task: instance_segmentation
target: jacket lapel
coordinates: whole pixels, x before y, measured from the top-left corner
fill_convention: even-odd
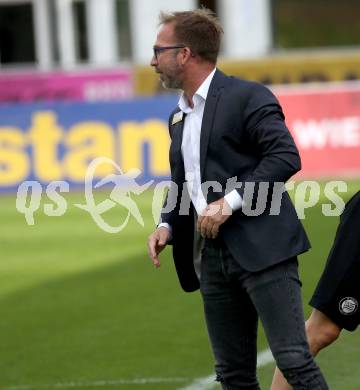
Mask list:
[[[183,134],[184,122],[186,114],[184,114],[181,120],[171,125],[171,135],[170,158],[170,162],[173,161],[178,161],[181,163],[177,165],[182,168],[181,169],[180,175],[185,177],[183,158],[182,155],[181,150]]]
[[[203,178],[205,165],[208,146],[216,112],[217,105],[221,94],[226,76],[221,72],[217,70],[211,83],[206,100],[202,122],[200,140],[200,166],[201,178]]]

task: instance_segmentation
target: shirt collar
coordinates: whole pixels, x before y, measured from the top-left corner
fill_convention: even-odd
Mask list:
[[[216,71],[216,67],[207,77],[199,87],[197,91],[195,93],[193,99],[194,103],[194,107],[195,107],[199,104],[201,100],[206,100],[210,85]],[[179,100],[178,105],[181,110],[185,113],[189,113],[194,109],[189,106],[189,105],[184,93],[182,93]]]

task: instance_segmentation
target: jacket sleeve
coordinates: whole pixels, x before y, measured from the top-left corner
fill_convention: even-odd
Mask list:
[[[162,223],[167,223],[172,227],[174,222],[176,205],[177,199],[177,189],[175,188],[175,184],[171,175],[171,185],[166,195],[164,200],[163,205],[160,216],[159,224]],[[176,108],[170,115],[168,121],[168,127],[169,131],[170,139],[172,139],[172,131],[171,133],[172,126],[171,128],[172,119],[177,110]],[[169,209],[171,211],[166,211]],[[175,207],[171,206],[175,205]]]
[[[293,175],[301,169],[301,162],[298,150],[292,137],[285,123],[285,118],[280,105],[275,96],[265,87],[260,84],[254,83],[249,92],[248,101],[247,105],[244,111],[244,122],[246,131],[250,141],[254,146],[256,151],[259,155],[259,162],[255,169],[245,181],[258,182],[262,181],[271,182],[286,182]]]

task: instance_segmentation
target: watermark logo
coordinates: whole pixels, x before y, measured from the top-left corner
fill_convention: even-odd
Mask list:
[[[132,215],[140,225],[144,227],[144,222],[139,209],[136,203],[131,197],[132,194],[139,195],[148,189],[153,182],[152,180],[141,186],[135,180],[141,175],[141,171],[137,169],[130,170],[126,173],[123,173],[120,167],[111,159],[104,157],[100,157],[93,160],[90,164],[87,170],[85,180],[85,204],[76,204],[74,205],[88,212],[97,225],[99,227],[106,232],[111,233],[117,233],[124,229],[127,225]],[[118,226],[110,226],[101,215],[119,205],[123,207],[127,210],[127,214],[123,222]],[[114,166],[118,174],[110,174],[94,185],[94,179],[96,168],[102,164],[110,164]],[[97,189],[109,184],[114,184],[113,188],[108,199],[96,204],[93,192],[93,188]]]
[[[153,183],[153,179],[142,185],[137,184],[136,179],[141,175],[141,171],[137,169],[132,169],[125,173],[123,173],[120,167],[111,159],[104,157],[100,157],[93,160],[88,167],[85,178],[85,204],[73,204],[77,207],[88,212],[98,227],[108,233],[118,233],[126,227],[132,216],[141,226],[144,226],[144,221],[137,204],[132,198],[132,195],[139,195],[146,191]],[[35,212],[39,210],[44,192],[48,199],[53,203],[44,203],[43,210],[46,216],[53,217],[59,217],[64,215],[69,207],[66,199],[60,194],[69,192],[70,184],[64,181],[55,181],[50,183],[46,186],[44,191],[43,187],[38,181],[24,181],[17,189],[16,208],[18,212],[24,214],[26,221],[29,226],[35,225]],[[117,206],[125,209],[126,215],[119,225],[115,226],[110,225],[103,217],[103,214]],[[94,179],[96,170],[101,164],[108,164],[112,165],[117,173],[108,175],[96,183]],[[93,190],[110,185],[114,186],[108,198],[96,204]]]
[[[217,199],[238,190],[241,206],[241,213],[248,217],[256,217],[266,212],[270,216],[278,216],[285,208],[289,213],[289,198],[286,192],[293,192],[294,206],[299,219],[305,219],[307,210],[320,203],[323,216],[339,216],[343,211],[345,204],[339,193],[347,193],[347,183],[342,181],[330,181],[321,185],[315,181],[290,182],[286,183],[280,182],[238,182],[236,176],[228,179],[225,185],[212,181],[201,183],[201,189],[195,184],[194,175],[188,174],[184,183],[178,184],[172,181],[161,181],[152,187],[152,214],[155,225],[159,222],[159,214],[163,216],[174,211],[177,206],[178,215],[189,215],[191,208],[191,203],[197,204],[197,211],[200,216],[205,209],[211,209],[214,205],[206,203],[208,198]],[[95,158],[89,165],[85,177],[85,202],[73,204],[88,213],[99,228],[108,233],[118,233],[124,229],[132,218],[141,226],[145,225],[143,217],[136,201],[136,197],[142,194],[154,184],[154,180],[150,180],[144,184],[139,184],[142,173],[139,169],[131,169],[124,173],[118,164],[106,157]],[[43,210],[46,216],[57,217],[64,215],[68,208],[68,201],[60,194],[69,192],[70,184],[64,181],[57,181],[51,182],[45,187],[37,181],[25,181],[18,188],[16,202],[17,211],[24,215],[28,225],[35,225],[34,213],[40,209],[42,197],[44,192],[50,202],[44,203]],[[123,210],[119,221],[113,225],[106,220],[105,213],[115,208]],[[96,181],[96,172],[98,167],[103,164],[111,165],[114,172]],[[94,197],[94,191],[102,188],[111,189],[106,199],[99,201],[99,197]],[[193,203],[194,199],[201,200],[197,203]],[[167,190],[166,200],[164,203],[164,196]],[[214,214],[220,210],[214,209]]]

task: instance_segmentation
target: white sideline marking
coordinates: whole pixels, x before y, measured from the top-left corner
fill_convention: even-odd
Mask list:
[[[198,379],[193,382],[189,385],[184,387],[179,388],[178,390],[209,390],[216,386],[219,383],[215,382],[215,378],[214,375],[210,375],[210,376]]]
[[[178,390],[211,390],[219,383],[215,382],[215,378],[214,375],[210,375],[210,376],[202,378],[200,378],[194,381],[194,382],[187,386],[179,388]],[[274,359],[270,349],[267,349],[259,353],[257,357],[257,368],[262,367],[274,361]]]
[[[18,385],[5,387],[1,387],[0,390],[33,390],[60,389],[79,388],[104,387],[124,385],[144,385],[158,383],[179,383],[188,381],[192,378],[181,377],[165,378],[151,378],[126,379],[110,380],[86,381],[75,381],[61,382],[52,384],[34,385]],[[207,377],[196,379],[193,383],[188,386],[179,388],[179,390],[210,390],[218,384],[214,380],[214,374]],[[268,349],[258,354],[257,366],[261,367],[266,365],[274,360],[270,350]]]
[[[108,386],[131,385],[143,385],[157,383],[171,383],[184,382],[189,381],[190,378],[183,377],[165,378],[155,378],[149,377],[151,378],[124,379],[112,380],[85,381],[75,381],[61,382],[52,384],[34,385],[20,385],[5,387],[1,387],[1,390],[27,390],[50,389],[59,389],[95,387]]]

